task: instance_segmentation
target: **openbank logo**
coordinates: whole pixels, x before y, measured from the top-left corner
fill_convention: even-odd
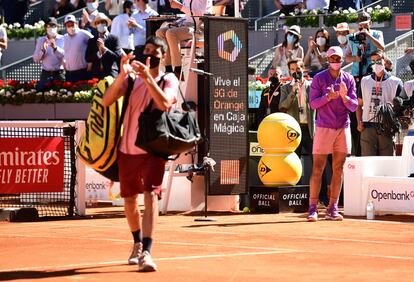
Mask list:
[[[217,39],[218,47],[218,56],[225,60],[232,62],[236,61],[237,58],[242,48],[243,47],[241,42],[234,30],[231,30],[226,32],[219,35]],[[227,51],[225,51],[225,42],[229,40],[231,40],[233,44],[233,49],[231,53]]]
[[[414,199],[414,191],[409,192],[407,191],[399,193],[395,193],[392,189],[391,192],[381,192],[375,189],[374,189],[372,190],[371,191],[371,195],[372,199],[377,199],[379,203],[382,200],[389,200],[404,201],[408,201],[412,199]]]

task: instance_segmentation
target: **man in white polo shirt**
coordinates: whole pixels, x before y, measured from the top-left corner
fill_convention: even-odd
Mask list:
[[[85,57],[85,55],[89,39],[94,37],[91,33],[85,30],[79,29],[76,19],[73,15],[67,15],[64,21],[64,25],[67,31],[64,37],[64,58],[66,74],[66,81],[71,82],[76,82],[82,80],[86,80],[90,78],[87,71],[87,63]]]

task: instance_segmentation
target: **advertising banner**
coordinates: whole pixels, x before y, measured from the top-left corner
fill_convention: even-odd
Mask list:
[[[205,17],[205,67],[206,71],[212,73],[207,84],[206,119],[207,134],[210,156],[218,163],[209,174],[209,195],[227,195],[247,193],[248,152],[249,148],[248,135],[248,77],[247,70],[248,60],[247,20],[238,18],[222,17]]]
[[[32,193],[35,192],[63,192],[64,184],[64,139],[60,137],[46,137],[42,138],[2,138],[0,148],[0,194]]]
[[[368,183],[368,190],[369,196],[373,201],[375,210],[380,211],[410,212],[414,212],[414,180],[405,178],[403,182],[401,178],[386,177],[388,178],[377,179],[379,180],[370,179]]]

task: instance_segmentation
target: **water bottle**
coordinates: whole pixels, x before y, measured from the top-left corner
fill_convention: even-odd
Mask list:
[[[374,204],[372,200],[373,199],[370,199],[367,204],[366,211],[367,220],[373,220],[375,219],[375,215]]]

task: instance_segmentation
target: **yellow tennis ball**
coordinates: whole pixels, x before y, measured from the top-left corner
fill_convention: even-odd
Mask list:
[[[261,158],[258,165],[258,175],[260,179],[264,185],[296,185],[300,179],[302,174],[302,165],[300,160],[296,153],[278,154],[269,154],[265,153]]]
[[[257,133],[257,137],[261,148],[267,153],[279,153],[292,152],[296,150],[299,145],[301,141],[301,131],[299,123],[291,116],[285,113],[274,113],[265,117],[260,124]]]

